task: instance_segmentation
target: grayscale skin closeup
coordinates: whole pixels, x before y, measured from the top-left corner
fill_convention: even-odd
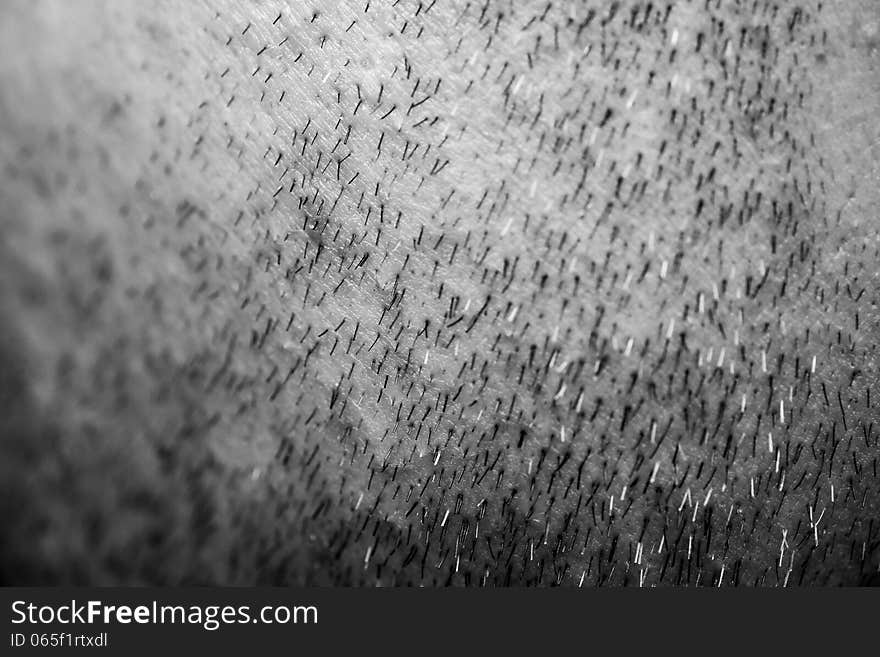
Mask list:
[[[862,585],[880,582],[880,313],[880,5],[874,0],[454,0],[58,2],[28,0],[0,4],[0,509],[3,583],[155,583],[479,586]]]

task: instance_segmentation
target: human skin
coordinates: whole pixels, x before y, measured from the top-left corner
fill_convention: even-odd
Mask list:
[[[333,2],[114,2],[6,2],[0,9],[0,167],[0,453],[3,582],[8,583],[159,583],[406,585],[808,585],[876,583],[880,566],[880,396],[878,391],[880,12],[873,1],[560,2],[429,0]]]

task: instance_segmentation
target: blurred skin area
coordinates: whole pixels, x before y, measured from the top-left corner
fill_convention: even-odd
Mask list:
[[[880,8],[871,0],[548,1],[380,0],[349,2],[5,2],[0,9],[0,223],[0,500],[3,583],[175,583],[405,585],[796,585],[876,583],[880,566],[880,424],[878,378],[880,223]]]

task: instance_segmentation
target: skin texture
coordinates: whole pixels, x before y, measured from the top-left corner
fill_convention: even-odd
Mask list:
[[[2,578],[7,583],[161,583],[404,585],[808,585],[876,583],[880,566],[880,393],[878,387],[880,15],[875,1],[755,0],[575,2],[421,0],[337,2],[114,2],[4,2],[0,36],[9,55],[0,60],[0,439]]]

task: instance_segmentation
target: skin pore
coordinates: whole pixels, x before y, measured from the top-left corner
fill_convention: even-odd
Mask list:
[[[775,585],[876,583],[880,567],[879,196],[880,14],[871,0],[641,0],[562,2],[555,0],[359,0],[355,2],[114,2],[3,4],[0,32],[10,54],[0,62],[0,268],[0,498],[3,582],[415,585]]]

